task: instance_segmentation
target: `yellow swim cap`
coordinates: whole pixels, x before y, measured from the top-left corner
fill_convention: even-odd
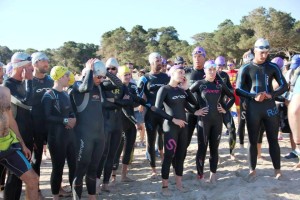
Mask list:
[[[69,78],[69,83],[68,81],[69,86],[73,85],[75,81],[75,77],[73,73],[71,72],[70,71]]]
[[[66,72],[68,72],[68,68],[63,66],[55,66],[51,69],[50,76],[54,81],[56,81],[61,78],[61,77],[65,75]]]
[[[121,66],[119,67],[118,68],[118,73],[119,75],[123,75],[127,73],[131,73],[130,69],[128,68],[130,67],[125,66]]]

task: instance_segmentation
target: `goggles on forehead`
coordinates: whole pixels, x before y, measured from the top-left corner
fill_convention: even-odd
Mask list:
[[[196,52],[195,50],[192,54],[192,55],[199,54],[204,55],[206,53],[204,51],[198,50]]]
[[[266,50],[267,52],[270,48],[270,46],[268,45],[266,46],[255,46],[255,48],[261,50],[261,51]]]

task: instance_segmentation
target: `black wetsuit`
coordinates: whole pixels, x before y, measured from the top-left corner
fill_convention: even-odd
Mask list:
[[[73,184],[73,198],[76,199],[76,196],[81,198],[83,177],[86,176],[86,183],[88,194],[95,195],[96,191],[96,181],[97,169],[105,147],[104,119],[102,112],[102,101],[103,99],[101,90],[106,88],[104,84],[101,83],[100,87],[95,86],[93,80],[93,73],[90,69],[84,78],[82,82],[75,82],[70,93],[73,104],[76,108],[76,125],[74,129],[76,137],[77,162]],[[107,75],[114,83],[121,85],[121,81],[116,77],[108,72]]]
[[[269,144],[269,152],[275,169],[280,169],[280,148],[278,142],[279,119],[278,110],[275,104],[275,98],[285,92],[288,87],[287,83],[277,65],[267,61],[260,65],[256,64],[252,61],[244,66],[240,69],[238,76],[236,92],[239,96],[244,97],[246,102],[246,119],[250,146],[249,149],[249,166],[251,170],[255,170],[257,162],[257,143],[259,135],[260,124],[263,123],[265,127],[267,137]],[[261,102],[257,102],[254,98],[259,92],[264,92],[269,93],[272,97],[272,99],[266,99]],[[274,78],[278,83],[280,87],[273,91],[272,82]]]
[[[204,79],[205,75],[205,73],[203,69],[200,69],[188,68],[185,75],[188,81],[189,86],[190,86],[197,81],[200,80]],[[188,146],[189,146],[195,129],[197,124],[197,116],[194,115],[194,114],[187,112],[186,115],[188,126]],[[197,95],[194,94],[194,95],[197,99]]]
[[[235,147],[236,141],[236,130],[232,115],[231,116],[230,108],[227,107],[226,113],[221,115],[223,115],[223,122],[227,129],[229,133],[229,144],[230,154],[232,154]],[[221,77],[223,82],[225,83],[229,90],[233,93],[234,89],[231,84],[230,81],[229,76],[226,72],[222,71],[217,73],[219,74],[220,78]],[[223,97],[223,101],[222,105],[225,105],[227,100],[227,97]]]
[[[32,166],[36,173],[40,176],[40,168],[43,152],[43,145],[46,144],[47,140],[47,130],[45,127],[45,117],[43,107],[41,103],[41,100],[45,92],[53,87],[53,80],[49,77],[51,76],[46,75],[45,77],[41,79],[34,77],[33,78],[33,104],[32,108],[31,113],[33,124],[33,130],[34,146],[32,158]]]
[[[61,186],[64,166],[65,165],[65,161],[67,158],[69,173],[69,182],[72,186],[76,164],[75,137],[73,129],[67,129],[64,123],[64,118],[76,118],[72,108],[69,95],[64,91],[60,92],[54,89],[47,91],[44,95],[42,99],[42,104],[44,109],[45,119],[47,127],[48,133],[48,146],[51,157],[52,163],[52,169],[50,181],[51,185],[51,190],[53,195],[58,195]]]
[[[123,135],[121,143],[120,143],[118,151],[115,157],[114,162],[113,170],[117,170],[118,169],[119,161],[121,153],[124,149],[122,164],[126,164],[127,165],[129,164],[131,155],[134,148],[134,146],[136,138],[136,132],[137,132],[135,124],[136,124],[136,120],[134,117],[134,107],[136,107],[140,105],[142,105],[150,109],[148,104],[146,106],[146,101],[138,96],[138,94],[137,85],[131,82],[130,82],[127,87],[131,98],[133,100],[133,104],[131,105],[126,106],[122,108],[122,128]]]
[[[175,125],[172,121],[173,118],[177,119],[186,120],[185,108],[186,108],[189,101],[193,106],[197,104],[196,100],[193,95],[189,90],[185,91],[178,87],[173,87],[169,85],[161,87],[158,92],[155,104],[156,109],[155,113],[160,114],[165,120],[163,124],[164,138],[164,150],[165,148],[164,159],[162,165],[162,179],[168,179],[169,177],[170,166],[173,160],[173,166],[175,170],[177,176],[182,176],[183,172],[183,165],[185,157],[188,139],[187,135],[188,125],[181,129],[178,125]]]
[[[13,114],[16,112],[15,118],[22,138],[27,148],[32,152],[33,148],[33,125],[31,117],[30,109],[33,104],[33,95],[32,80],[20,81],[13,78],[9,78],[5,80],[3,85],[10,89],[12,98],[17,98],[18,104],[13,103],[13,99],[12,100],[12,110]],[[7,181],[5,188],[5,199],[14,200],[19,200],[21,195],[22,187],[22,181],[15,175],[11,173],[8,173]]]
[[[204,116],[199,116],[199,120],[197,126],[201,129],[198,132],[198,149],[196,157],[196,162],[198,174],[201,178],[203,176],[203,172],[205,159],[208,143],[210,148],[210,159],[209,157],[210,165],[210,170],[212,173],[216,173],[218,160],[218,151],[219,143],[221,138],[222,126],[222,115],[217,109],[218,103],[222,104],[225,94],[230,100],[226,104],[221,106],[227,111],[233,105],[234,101],[234,96],[233,94],[224,83],[220,83],[216,80],[212,82],[205,80],[200,80],[193,84],[190,88],[191,92],[196,92],[199,105],[199,108],[208,107],[209,109],[208,113]]]
[[[114,159],[117,154],[118,148],[119,148],[122,136],[122,107],[133,105],[132,99],[123,99],[124,96],[129,94],[127,87],[124,84],[120,87],[116,88],[113,90],[105,91],[103,96],[106,98],[114,98],[114,103],[108,101],[104,101],[103,106],[103,114],[105,121],[104,121],[106,140],[105,150],[101,159],[98,169],[97,174],[97,178],[100,178],[104,168],[103,181],[104,184],[108,184],[110,179],[113,168],[114,163]]]
[[[142,97],[144,93],[145,95],[147,100],[147,104],[154,106],[157,93],[160,87],[165,85],[169,83],[170,78],[164,73],[152,74],[148,73],[141,77],[138,84],[138,89],[140,97]],[[157,133],[156,132],[159,125],[162,126],[163,118],[162,118],[149,109],[147,109],[145,116],[145,123],[147,135],[147,151],[150,155],[150,166],[152,167],[156,167],[155,159],[155,147],[156,137]]]

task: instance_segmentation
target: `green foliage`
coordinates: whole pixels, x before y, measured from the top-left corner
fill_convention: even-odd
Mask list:
[[[236,58],[238,63],[244,52],[252,48],[256,39],[260,37],[264,37],[268,39],[271,45],[271,56],[284,56],[290,58],[296,53],[300,53],[300,22],[291,17],[291,14],[275,10],[273,7],[268,9],[260,7],[250,12],[248,15],[241,18],[240,25],[235,25],[229,18],[220,23],[216,30],[210,33],[204,32],[194,34],[191,38],[195,41],[191,46],[187,41],[179,39],[179,35],[175,27],[171,26],[167,27],[153,28],[146,30],[140,25],[136,25],[129,31],[122,27],[107,32],[102,35],[100,45],[78,43],[71,41],[66,42],[60,47],[56,49],[46,49],[44,51],[49,58],[51,66],[60,65],[68,66],[73,71],[80,72],[89,58],[97,58],[105,60],[111,57],[115,57],[119,62],[120,66],[130,61],[140,68],[148,68],[148,55],[152,52],[158,52],[166,59],[173,59],[177,56],[181,56],[186,60],[188,65],[192,64],[191,51],[198,45],[204,47],[207,53],[207,59],[214,59],[218,56],[221,55],[227,58]],[[14,52],[23,50],[11,50],[5,46],[0,46],[0,55],[1,61],[7,63],[10,59]],[[30,54],[37,50],[28,47],[25,51]]]

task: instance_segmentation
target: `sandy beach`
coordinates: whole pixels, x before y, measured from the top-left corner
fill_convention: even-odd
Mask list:
[[[274,179],[274,171],[268,151],[268,144],[265,136],[263,142],[262,155],[267,159],[264,161],[258,161],[257,170],[257,180],[252,183],[247,183],[244,179],[248,172],[247,149],[239,147],[239,141],[238,136],[235,152],[236,160],[231,160],[229,154],[228,136],[223,134],[219,150],[220,158],[220,162],[217,173],[217,185],[212,185],[205,182],[200,182],[196,177],[195,156],[197,149],[196,136],[193,136],[192,144],[188,147],[188,154],[186,158],[183,179],[184,186],[188,188],[188,192],[182,193],[176,190],[173,173],[170,176],[170,185],[169,187],[172,192],[173,196],[167,199],[178,199],[221,200],[267,200],[265,199],[280,200],[291,199],[296,200],[300,200],[300,174],[298,170],[292,168],[298,161],[298,159],[286,159],[282,157],[290,152],[289,138],[289,134],[283,134],[284,139],[279,142],[281,149],[281,158],[282,170],[286,180],[282,181]],[[145,158],[145,149],[141,147],[136,147],[135,152],[134,161],[130,167],[129,176],[137,181],[130,183],[120,183],[120,176],[117,176],[117,183],[110,193],[101,193],[98,199],[150,199],[166,199],[161,194],[161,178],[154,180],[150,178],[150,169],[148,161]],[[43,160],[41,172],[40,186],[45,199],[51,199],[51,192],[49,183],[51,170],[51,160]],[[205,162],[205,178],[209,178],[209,165],[208,156]],[[67,186],[68,190],[67,168],[65,168],[63,186]],[[161,162],[157,157],[158,172],[160,172]],[[87,193],[85,189],[82,199],[87,199]],[[248,145],[247,134],[245,140],[245,148]],[[70,197],[61,199],[73,199]],[[224,133],[226,129],[222,128]]]

